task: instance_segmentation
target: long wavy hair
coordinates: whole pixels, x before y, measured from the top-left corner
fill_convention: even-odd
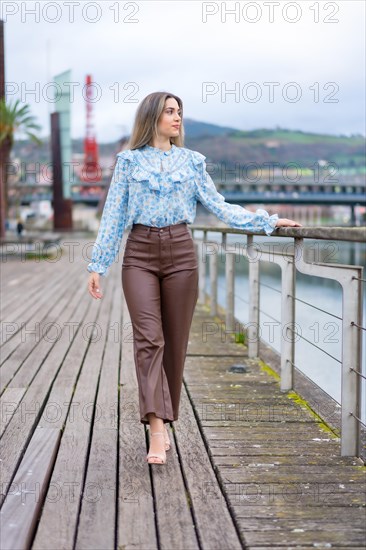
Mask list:
[[[165,107],[166,100],[173,97],[177,102],[181,111],[180,115],[181,119],[180,131],[178,136],[169,138],[171,143],[178,147],[184,147],[183,103],[179,97],[171,93],[163,92],[155,92],[148,95],[144,98],[138,107],[135,117],[133,128],[127,145],[127,149],[136,149],[152,142],[154,138],[158,136],[158,121]]]

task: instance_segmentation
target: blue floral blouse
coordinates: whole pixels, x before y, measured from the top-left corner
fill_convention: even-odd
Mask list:
[[[155,227],[161,227],[184,222],[191,225],[195,220],[197,199],[211,212],[230,227],[248,230],[254,233],[264,231],[268,236],[272,233],[278,219],[278,214],[269,215],[265,209],[257,209],[255,213],[248,211],[244,207],[227,203],[223,195],[219,193],[206,169],[205,156],[198,152],[172,144],[171,150],[165,151],[148,145],[132,150],[125,150],[117,154],[117,159],[101,219],[98,234],[92,252],[91,262],[86,270],[107,276],[107,271],[118,254],[124,230],[132,228],[133,223],[137,223]]]

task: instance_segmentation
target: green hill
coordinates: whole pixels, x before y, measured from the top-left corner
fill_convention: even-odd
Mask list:
[[[255,163],[259,166],[275,162],[282,166],[295,163],[300,167],[310,169],[321,160],[325,164],[334,163],[343,173],[362,174],[366,173],[365,164],[365,137],[359,134],[350,136],[342,135],[319,134],[277,127],[273,129],[262,128],[248,131],[242,131],[234,128],[196,121],[188,118],[184,120],[185,134],[185,146],[189,148],[200,152],[207,157],[207,161],[216,163],[225,162],[229,166],[239,162],[243,166],[249,163]],[[27,162],[50,162],[50,146],[49,139],[45,139],[43,145],[39,148],[25,140],[16,141],[13,152],[18,157]],[[99,143],[99,149],[102,156],[112,156],[122,148],[121,142]],[[73,153],[83,153],[83,138],[73,140]]]
[[[309,133],[298,130],[277,129],[260,129],[249,131],[243,131],[230,129],[208,137],[203,130],[200,136],[196,131],[195,135],[187,133],[186,140],[186,146],[192,149],[197,150],[206,155],[211,162],[225,162],[229,165],[253,163],[260,165],[276,162],[282,167],[292,162],[303,168],[310,168],[320,161],[324,161],[328,164],[333,163],[344,172],[359,173],[365,173],[365,138],[361,135],[355,135],[351,136]]]

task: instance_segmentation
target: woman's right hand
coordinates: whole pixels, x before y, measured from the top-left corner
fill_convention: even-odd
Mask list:
[[[279,218],[277,221],[275,228],[276,227],[302,227],[302,224],[293,220],[285,218]]]
[[[102,298],[103,296],[100,289],[100,274],[92,271],[89,277],[88,288],[89,292],[93,298],[98,299]]]

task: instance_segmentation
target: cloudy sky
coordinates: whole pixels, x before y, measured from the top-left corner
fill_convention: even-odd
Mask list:
[[[205,2],[177,0],[124,2],[60,1],[18,2],[3,0],[1,17],[5,22],[7,100],[18,98],[32,105],[32,111],[42,126],[42,136],[49,135],[49,115],[54,109],[52,83],[54,76],[70,69],[74,90],[72,105],[72,138],[84,137],[85,129],[85,101],[82,94],[86,75],[91,74],[95,84],[94,122],[97,138],[100,142],[113,141],[130,132],[138,103],[152,91],[170,91],[181,97],[184,103],[184,116],[200,121],[247,130],[280,127],[329,134],[365,134],[365,4],[364,0],[310,1]]]

